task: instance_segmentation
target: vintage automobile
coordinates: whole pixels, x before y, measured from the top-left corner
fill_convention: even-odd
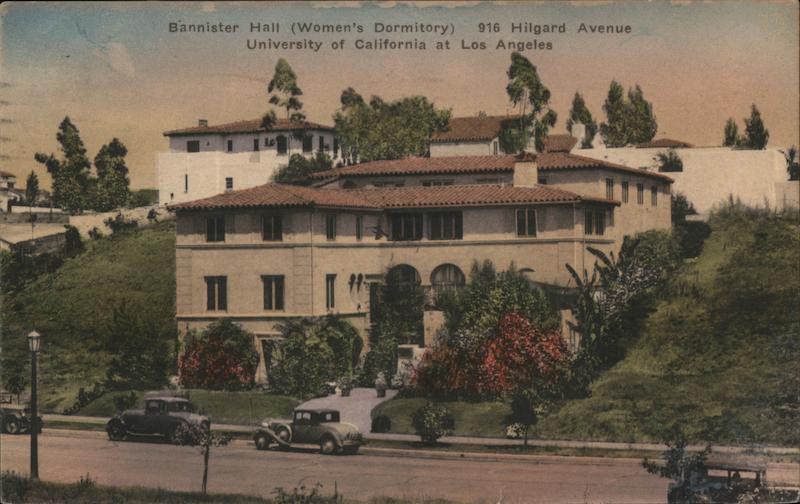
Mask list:
[[[689,502],[735,503],[740,502],[798,502],[800,491],[795,487],[783,487],[767,485],[766,473],[767,467],[765,463],[745,460],[731,459],[717,456],[703,465],[701,469],[691,471],[686,481],[670,483],[668,487],[667,500],[668,504],[678,504]]]
[[[0,421],[2,424],[2,432],[8,434],[22,434],[29,433],[31,424],[30,411],[29,407],[19,404],[3,404],[0,408]],[[36,432],[41,432],[42,424],[41,416],[37,421],[38,431]]]
[[[129,435],[154,435],[163,436],[172,442],[176,441],[180,431],[178,427],[183,424],[197,424],[209,428],[210,424],[208,417],[196,413],[194,405],[187,398],[171,396],[154,396],[145,398],[143,409],[131,409],[115,416],[107,424],[106,429],[110,440],[115,441],[123,440]]]
[[[265,420],[255,432],[254,437],[256,448],[260,450],[267,450],[273,442],[282,448],[287,448],[293,444],[317,444],[322,454],[349,453],[356,453],[362,442],[362,435],[354,424],[340,422],[340,411],[329,409],[298,409],[294,411],[292,420]]]

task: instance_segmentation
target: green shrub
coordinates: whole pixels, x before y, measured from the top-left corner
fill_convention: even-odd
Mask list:
[[[290,492],[280,488],[276,488],[274,492],[275,498],[272,500],[273,504],[343,504],[343,498],[336,490],[332,496],[326,496],[319,494],[322,487],[322,483],[316,483],[313,487],[309,488],[302,484],[298,487],[296,487]]]
[[[440,437],[452,434],[454,427],[454,419],[452,414],[447,407],[441,404],[433,403],[429,403],[415,411],[412,415],[412,424],[417,435],[419,435],[423,443],[428,444],[436,444]]]
[[[31,480],[13,471],[3,471],[0,477],[0,490],[2,493],[0,497],[3,502],[25,502],[31,491],[32,485]]]

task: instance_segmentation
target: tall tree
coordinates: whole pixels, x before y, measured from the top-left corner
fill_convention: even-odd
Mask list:
[[[657,131],[657,124],[655,116],[652,109],[652,104],[645,100],[641,87],[637,84],[634,88],[629,89],[628,94],[628,108],[629,112],[628,137],[628,142],[634,144],[644,143],[650,141],[655,135]]]
[[[425,96],[406,97],[392,102],[387,102],[374,95],[367,104],[356,91],[349,87],[342,94],[341,100],[342,106],[334,115],[336,133],[341,142],[343,159],[348,163],[387,159],[400,159],[412,156],[424,156],[429,154],[429,143],[432,133],[445,130],[451,115],[450,110],[437,109]]]
[[[25,191],[26,199],[30,206],[35,206],[37,200],[39,196],[39,182],[38,177],[34,171],[31,171],[27,178],[26,183],[26,187]]]
[[[598,127],[581,94],[576,92],[573,99],[569,118],[566,124],[567,130],[572,134],[572,128],[574,124],[579,123],[585,125],[585,137],[580,139],[582,148],[591,148],[594,137],[597,132]]]
[[[761,118],[761,114],[754,103],[751,107],[751,113],[750,117],[744,119],[745,129],[745,134],[743,140],[743,147],[750,149],[760,150],[765,148],[769,139],[769,132],[765,127]]]
[[[636,144],[646,142],[652,139],[657,131],[657,122],[653,111],[652,104],[645,99],[641,88],[638,84],[628,90],[627,97],[623,95],[624,87],[615,81],[612,81],[603,108],[608,120],[600,125],[600,131],[607,146],[612,147],[622,147],[629,144]]]
[[[800,180],[800,163],[798,160],[798,151],[797,147],[793,145],[784,152],[785,157],[787,165],[787,171],[789,176],[789,180],[793,181],[796,180]]]
[[[35,153],[35,160],[45,166],[52,178],[53,198],[55,204],[71,213],[79,213],[88,206],[91,185],[90,174],[91,163],[86,155],[86,150],[77,128],[67,116],[61,123],[56,137],[61,147],[63,159],[57,159],[54,154]]]
[[[125,157],[128,151],[125,145],[118,138],[113,138],[110,143],[102,146],[95,158],[94,162],[97,173],[97,185],[94,206],[97,211],[109,211],[124,206],[129,202],[131,194],[129,188],[128,169],[125,162]]]
[[[724,135],[723,146],[730,147],[736,147],[738,143],[739,139],[738,132],[738,126],[733,118],[729,118],[726,122],[724,130]]]
[[[297,98],[303,94],[297,83],[297,77],[287,61],[280,57],[275,67],[275,71],[272,79],[269,83],[267,89],[270,94],[269,103],[286,110],[286,118],[296,121],[301,121],[305,120],[305,115],[302,111],[303,103]]]
[[[521,152],[526,149],[532,135],[535,141],[536,151],[544,151],[544,140],[550,128],[555,125],[557,118],[556,112],[549,107],[550,91],[542,82],[538,74],[537,69],[526,57],[514,51],[511,56],[511,64],[507,72],[509,81],[506,87],[506,92],[513,106],[519,108],[519,121],[515,127],[505,127],[500,139],[506,152]]]

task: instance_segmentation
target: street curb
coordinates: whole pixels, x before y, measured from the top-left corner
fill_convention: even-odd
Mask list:
[[[423,450],[416,450],[385,448],[371,448],[367,446],[359,449],[361,453],[378,456],[405,458],[410,458],[440,460],[457,460],[491,462],[523,462],[533,464],[553,464],[564,463],[564,459],[568,459],[579,465],[590,465],[595,466],[602,465],[609,466],[633,463],[640,464],[641,458],[611,457],[588,457],[576,455],[541,455],[484,453],[465,451],[440,452]]]

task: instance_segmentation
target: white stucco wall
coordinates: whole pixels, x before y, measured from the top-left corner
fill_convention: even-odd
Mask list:
[[[206,135],[170,137],[170,152],[157,153],[156,165],[160,205],[171,204],[213,196],[226,191],[226,178],[233,177],[233,190],[242,189],[268,183],[272,174],[279,166],[287,164],[291,154],[302,153],[302,141],[293,137],[288,131],[266,134]],[[313,136],[313,152],[304,154],[311,157],[318,151],[319,137],[323,137],[323,145],[329,147],[325,152],[336,162],[339,158],[333,156],[333,133],[311,130],[308,134]],[[278,155],[276,144],[265,146],[265,139],[274,140],[280,133],[288,137],[288,153]],[[200,152],[187,153],[186,143],[195,140],[200,141]],[[253,151],[253,139],[259,139],[259,151]],[[233,140],[233,151],[227,152],[227,143],[229,139]],[[188,175],[188,190],[186,182]]]
[[[774,208],[782,203],[782,198],[778,197],[777,185],[786,182],[788,178],[785,159],[782,153],[776,149],[758,150],[736,150],[725,147],[710,147],[706,148],[680,148],[675,150],[683,162],[683,172],[664,173],[675,180],[672,189],[673,193],[682,193],[695,207],[698,212],[704,215],[731,195],[749,206],[763,206],[767,203]],[[638,168],[648,167],[656,170],[657,163],[654,159],[657,154],[669,150],[664,148],[654,149],[627,148],[599,148],[574,150],[575,154],[622,164]]]

